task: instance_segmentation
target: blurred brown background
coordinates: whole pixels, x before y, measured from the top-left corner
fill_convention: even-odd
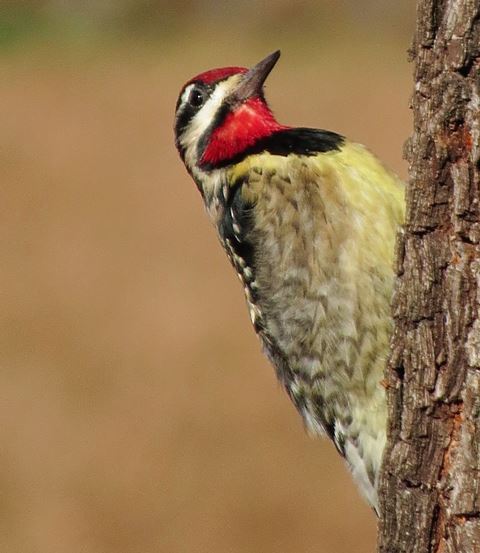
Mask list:
[[[277,383],[250,326],[241,289],[206,219],[200,197],[177,157],[172,138],[172,119],[177,93],[184,82],[198,72],[221,65],[251,65],[278,47],[284,55],[268,81],[268,96],[281,122],[333,129],[368,145],[403,177],[407,176],[401,146],[410,132],[411,67],[405,62],[414,20],[414,0],[215,2],[210,0],[156,1],[48,1],[0,3],[0,162],[1,209],[0,487],[0,551],[11,553],[185,553],[333,553],[374,551],[375,518],[360,498],[332,445],[306,437],[299,418]]]

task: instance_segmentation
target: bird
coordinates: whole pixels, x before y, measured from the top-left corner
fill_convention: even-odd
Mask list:
[[[404,183],[365,147],[331,131],[282,125],[278,122],[265,98],[264,83],[281,55],[277,50],[252,67],[222,67],[199,73],[182,87],[176,104],[174,125],[175,141],[180,157],[202,196],[208,216],[216,229],[220,241],[243,286],[251,321],[278,378],[303,419],[306,430],[314,436],[328,436],[345,460],[363,496],[378,514],[378,486],[382,455],[386,441],[387,408],[384,375],[393,323],[390,306],[394,282],[394,250],[396,235],[404,221]]]

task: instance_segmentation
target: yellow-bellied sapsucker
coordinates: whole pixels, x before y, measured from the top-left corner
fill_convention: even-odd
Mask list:
[[[390,301],[392,292],[394,239],[404,213],[403,184],[366,149],[333,132],[306,128],[293,128],[278,124],[264,97],[262,85],[281,54],[276,51],[251,69],[229,67],[207,71],[190,80],[182,89],[176,107],[175,130],[178,151],[201,194],[222,243],[243,284],[252,321],[279,378],[312,434],[328,434],[344,457],[367,500],[378,512],[376,487],[385,442],[386,412],[385,391],[381,385],[391,329]]]

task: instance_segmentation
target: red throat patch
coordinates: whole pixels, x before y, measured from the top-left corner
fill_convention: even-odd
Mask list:
[[[233,111],[228,113],[220,126],[214,130],[201,159],[201,164],[213,166],[232,159],[254,145],[258,140],[265,138],[278,131],[289,128],[279,124],[262,98],[254,97],[249,99]]]

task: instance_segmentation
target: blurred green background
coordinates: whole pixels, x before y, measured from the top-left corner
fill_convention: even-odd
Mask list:
[[[251,65],[279,47],[284,54],[268,81],[267,96],[282,123],[333,129],[367,145],[404,178],[407,174],[401,148],[411,129],[409,102],[412,69],[405,60],[414,25],[414,0],[314,0],[247,2],[112,0],[1,1],[0,6],[0,139],[1,231],[0,434],[0,550],[11,553],[185,553],[320,553],[373,552],[375,537],[375,517],[359,497],[341,460],[328,442],[308,438],[296,413],[280,388],[250,326],[241,289],[206,218],[198,193],[177,157],[172,136],[173,111],[179,88],[195,73],[222,65]]]

